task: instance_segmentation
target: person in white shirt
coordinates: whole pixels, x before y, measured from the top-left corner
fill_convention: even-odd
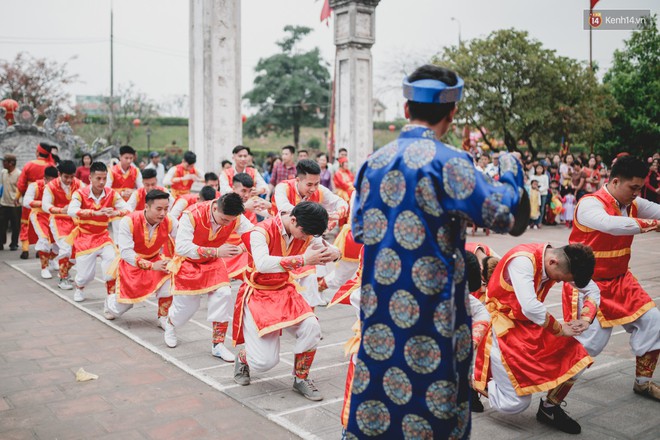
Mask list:
[[[160,161],[160,154],[155,151],[149,153],[149,157],[150,161],[145,167],[145,169],[155,169],[157,174],[157,185],[162,187],[164,184],[165,170],[164,166]]]
[[[238,145],[233,150],[233,165],[223,169],[220,174],[220,193],[225,194],[231,192],[233,187],[233,178],[236,174],[245,173],[249,175],[253,180],[255,184],[253,188],[253,195],[259,195],[266,194],[269,188],[260,173],[253,167],[248,166],[250,159],[250,150],[247,146]]]

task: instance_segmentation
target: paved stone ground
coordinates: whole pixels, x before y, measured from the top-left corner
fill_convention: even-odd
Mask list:
[[[233,366],[210,355],[211,326],[206,321],[205,300],[192,321],[178,330],[179,347],[168,349],[156,324],[155,302],[144,302],[113,322],[102,318],[104,285],[96,280],[87,290],[88,300],[79,304],[71,301],[72,293],[59,291],[54,280],[40,280],[37,259],[22,261],[15,252],[1,252],[0,279],[3,305],[0,322],[0,438],[202,438],[209,437],[338,439],[341,431],[339,420],[347,364],[342,345],[350,337],[355,315],[350,307],[317,308],[324,334],[311,375],[326,398],[322,402],[312,403],[292,391],[292,337],[283,335],[279,366],[264,375],[254,375],[251,386],[240,387],[232,381]],[[567,410],[583,425],[582,439],[624,438],[645,439],[657,438],[658,403],[633,395],[634,358],[627,345],[627,333],[616,327],[610,345],[569,394]],[[568,437],[535,422],[536,399],[531,407],[521,415],[507,416],[489,410],[473,418],[473,439],[533,439]],[[660,279],[656,266],[660,234],[649,234],[637,238],[633,250],[632,270],[657,301]],[[480,231],[468,240],[486,243],[502,254],[516,243],[542,241],[562,246],[569,235],[564,227],[549,227],[517,237],[492,235],[487,237]],[[96,381],[76,384],[72,373],[81,366],[101,377]],[[561,312],[559,290],[556,286],[545,301],[550,311],[558,317]]]

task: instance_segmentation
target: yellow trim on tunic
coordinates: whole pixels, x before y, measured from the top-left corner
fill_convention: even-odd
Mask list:
[[[603,315],[600,308],[599,308],[597,313],[597,317],[600,323],[603,328],[615,327],[615,326],[627,324],[636,320],[645,313],[652,309],[656,307],[656,305],[652,299],[651,301],[645,304],[632,315],[613,320],[607,320]]]
[[[606,251],[593,251],[595,258],[615,258],[630,254],[631,253],[631,249],[629,246],[628,248],[618,249],[620,250]]]
[[[118,276],[116,282],[117,302],[127,304],[133,304],[145,301],[151,296],[155,294],[171,277],[169,276],[164,276],[161,281],[157,284],[157,286],[152,292],[148,293],[141,297],[137,298],[121,298],[120,293],[120,276]]]
[[[260,338],[261,337],[272,332],[280,330],[297,324],[310,317],[317,317],[313,312],[308,312],[299,316],[293,320],[278,323],[260,330],[259,330],[258,334]]]
[[[102,244],[102,245],[89,249],[88,249],[81,251],[76,250],[75,254],[78,256],[83,255],[87,255],[95,252],[100,249],[101,249],[106,246],[111,246],[115,251],[117,254],[117,250],[112,241],[107,241]]]
[[[225,282],[212,286],[201,289],[193,290],[174,290],[174,281],[171,286],[173,286],[171,291],[172,295],[198,295],[211,293],[221,287],[227,286],[231,283]]]

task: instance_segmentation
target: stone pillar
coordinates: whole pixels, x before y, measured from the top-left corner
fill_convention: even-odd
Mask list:
[[[335,14],[335,44],[337,48],[335,74],[336,149],[343,147],[347,148],[350,162],[357,168],[364,162],[373,150],[373,99],[372,80],[373,82],[371,47],[375,41],[375,9],[380,0],[329,0]]]
[[[240,0],[190,0],[190,46],[189,50],[190,90],[189,148],[197,154],[197,163],[202,170],[218,172],[221,159],[231,159],[231,150],[242,141],[241,100],[241,89]]]

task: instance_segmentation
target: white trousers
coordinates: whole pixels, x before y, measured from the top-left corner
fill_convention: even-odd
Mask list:
[[[41,230],[41,226],[37,220],[37,216],[30,215],[29,219],[38,238],[37,242],[35,245],[35,250],[37,251],[49,253],[52,249],[53,252],[57,252],[57,248],[53,248],[54,244],[50,242],[50,236],[42,236]]]
[[[641,356],[651,351],[660,349],[660,311],[657,307],[648,311],[642,315],[636,320],[623,326],[626,332],[630,334],[630,338],[629,343],[635,356]],[[613,328],[603,328],[596,318],[588,329],[576,338],[586,349],[590,356],[594,357],[601,353],[608,342],[611,336]]]
[[[275,331],[260,337],[256,325],[248,307],[244,307],[244,319],[243,328],[247,361],[251,371],[258,372],[264,372],[269,370],[276,366],[279,362],[280,344],[280,331]],[[310,317],[297,324],[283,329],[283,330],[295,336],[296,340],[293,352],[298,354],[316,349],[320,340],[321,332],[320,326],[316,317]]]
[[[58,261],[64,258],[70,258],[72,254],[72,246],[65,241],[66,236],[58,237],[56,228],[55,219],[51,217],[50,222],[50,227],[58,249],[58,254],[56,260]]]
[[[77,255],[76,262],[77,273],[74,280],[76,287],[83,288],[94,279],[96,268],[96,260],[99,256],[101,260],[102,277],[104,281],[109,281],[114,278],[106,273],[117,254],[114,245],[109,243],[91,253],[82,255]]]
[[[230,286],[223,286],[216,290],[207,294],[207,322],[227,322],[231,319],[233,312],[234,300]],[[202,295],[175,295],[168,314],[170,320],[175,327],[181,326],[190,320],[200,306]]]
[[[296,283],[300,285],[301,289],[300,293],[304,298],[307,303],[313,308],[319,305],[325,305],[326,303],[323,299],[318,289],[318,283],[317,276],[316,272],[299,279],[295,280]]]
[[[122,303],[118,302],[118,294],[111,294],[106,299],[106,307],[115,317],[119,317],[132,308],[133,308],[134,304],[130,303]],[[155,298],[159,299],[162,298],[166,298],[172,296],[170,290],[170,281],[169,279],[155,292]]]
[[[329,288],[322,293],[331,297],[332,298],[339,289],[341,287],[349,280],[353,278],[359,266],[360,263],[346,260],[341,260],[333,264],[334,270],[325,276],[325,281],[328,287]]]

